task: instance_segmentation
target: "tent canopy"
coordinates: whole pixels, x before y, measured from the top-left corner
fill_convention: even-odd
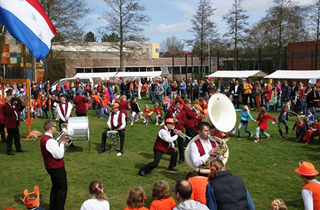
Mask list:
[[[247,71],[237,70],[235,71],[231,70],[229,71],[218,71],[210,75],[206,76],[207,77],[212,77],[221,78],[219,77],[228,78],[241,78],[258,77],[265,77],[267,74],[262,71],[258,70],[253,70]]]
[[[75,76],[75,78],[101,78],[103,79],[115,77],[153,77],[160,76],[162,72],[163,71],[151,71],[149,72],[110,72],[92,73],[77,73]]]
[[[273,73],[264,77],[265,78],[290,79],[316,79],[320,78],[320,70],[278,70]]]

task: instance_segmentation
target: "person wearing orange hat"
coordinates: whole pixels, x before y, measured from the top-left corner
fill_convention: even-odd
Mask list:
[[[299,165],[299,168],[295,169],[295,172],[299,174],[301,177],[302,181],[306,184],[302,189],[302,196],[304,203],[305,210],[309,210],[320,209],[320,182],[316,179],[315,178],[319,173],[315,168],[313,164],[309,162],[304,162]]]
[[[125,137],[126,117],[124,113],[119,111],[119,105],[118,103],[114,103],[112,106],[111,113],[109,116],[108,123],[107,121],[108,129],[102,133],[101,148],[101,150],[97,153],[102,153],[106,151],[105,148],[107,136],[108,131],[109,131],[113,130],[118,131],[120,138],[120,152],[116,155],[118,156],[122,155],[124,153],[123,150]]]
[[[29,193],[27,189],[24,190],[24,199],[20,198],[23,202],[25,205],[27,209],[32,210],[43,210],[43,208],[39,207],[40,203],[40,197],[39,188],[38,186],[34,186],[34,191],[30,193]]]
[[[163,154],[167,154],[171,156],[169,165],[168,170],[173,171],[177,171],[177,169],[175,168],[177,160],[177,150],[175,147],[174,142],[178,139],[178,135],[182,135],[182,132],[178,130],[176,134],[174,131],[175,123],[173,118],[167,118],[165,121],[165,125],[161,128],[160,129],[157,135],[157,138],[153,149],[154,153],[154,161],[149,163],[141,168],[138,173],[140,176],[144,176],[158,165]]]

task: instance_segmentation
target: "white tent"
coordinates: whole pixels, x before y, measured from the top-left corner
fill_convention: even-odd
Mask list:
[[[246,71],[238,70],[235,71],[231,70],[229,71],[218,71],[210,75],[206,76],[206,77],[225,78],[240,78],[257,77],[263,77],[267,75],[267,74],[262,71],[258,70],[250,70]]]
[[[75,76],[75,78],[97,78],[106,79],[114,77],[153,77],[160,76],[162,72],[163,71],[150,71],[148,72],[110,72],[92,73],[77,73]]]
[[[320,78],[320,70],[278,70],[273,73],[264,77],[265,78],[269,78],[286,79],[316,79]]]

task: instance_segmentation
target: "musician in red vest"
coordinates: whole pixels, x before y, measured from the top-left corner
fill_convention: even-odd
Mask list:
[[[56,110],[58,115],[59,115],[60,120],[59,125],[60,133],[61,131],[61,125],[64,123],[68,123],[69,117],[72,117],[71,113],[72,109],[72,104],[66,100],[66,95],[62,93],[59,96],[60,103],[56,106]],[[70,146],[70,147],[75,148],[75,146],[72,142]]]
[[[173,130],[175,126],[175,123],[173,118],[167,118],[165,121],[165,125],[159,130],[155,144],[153,149],[154,155],[154,161],[141,168],[139,171],[139,176],[144,176],[158,165],[163,154],[168,154],[171,156],[169,165],[168,170],[173,171],[177,171],[177,169],[175,168],[177,160],[177,149],[175,148],[174,141],[178,140],[178,135],[181,135],[182,131],[177,131],[177,134],[174,133]]]
[[[108,129],[102,133],[101,148],[102,149],[98,152],[101,153],[102,153],[106,151],[105,149],[107,136],[108,131],[114,130],[118,131],[120,138],[120,152],[116,155],[118,156],[122,155],[124,153],[123,149],[124,145],[125,134],[126,118],[125,114],[119,111],[119,105],[118,103],[114,103],[112,106],[112,112],[109,117],[107,124],[108,125]]]
[[[45,167],[47,171],[51,178],[52,186],[50,196],[50,210],[64,210],[64,207],[67,195],[67,178],[65,169],[63,157],[65,152],[65,148],[66,140],[64,139],[61,140],[60,143],[53,138],[57,127],[54,121],[49,120],[45,122],[44,126],[45,132],[40,141],[40,147],[44,162]]]
[[[197,119],[198,115],[195,111],[192,111],[195,109],[191,109],[191,102],[188,98],[184,99],[185,106],[183,108],[186,114],[186,124],[184,125],[186,132],[185,134],[190,137],[196,136],[195,135],[194,131],[195,129],[197,123],[198,125],[198,121],[196,124],[196,120],[200,121]],[[184,143],[185,148],[189,142],[189,141],[187,138]]]
[[[81,95],[81,90],[78,90],[77,93],[76,97],[74,97],[73,101],[75,105],[76,110],[76,114],[78,117],[81,116],[86,116],[87,111],[86,104],[88,101],[89,103],[89,99]]]
[[[165,117],[165,119],[169,118],[173,118],[175,122],[175,129],[181,131],[183,134],[184,132],[184,126],[186,123],[187,122],[186,113],[183,109],[181,100],[180,99],[176,99],[174,102],[174,106],[169,108]],[[184,161],[185,160],[184,155],[184,142],[183,138],[179,136],[177,140],[178,144],[179,156],[179,164],[182,164]]]
[[[212,140],[209,139],[210,133],[210,124],[206,122],[200,122],[198,126],[199,132],[199,139],[194,141],[190,146],[190,158],[193,164],[197,167],[201,166],[202,165],[207,161],[209,157],[217,155],[219,151],[220,150],[219,145],[216,141]]]
[[[7,129],[8,133],[7,140],[7,154],[11,156],[15,155],[12,151],[12,143],[14,138],[15,147],[17,152],[26,152],[28,151],[22,149],[21,147],[20,140],[19,128],[20,124],[20,118],[19,120],[20,112],[26,107],[21,105],[21,100],[18,98],[12,98],[2,106],[2,110],[4,118],[4,124]]]

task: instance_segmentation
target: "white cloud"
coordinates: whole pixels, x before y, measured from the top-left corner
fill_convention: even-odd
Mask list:
[[[179,10],[183,11],[185,13],[184,16],[184,17],[188,18],[193,16],[195,13],[198,1],[196,0],[188,0],[188,2],[186,1],[174,0],[176,1],[169,1],[169,4],[175,7]]]
[[[150,30],[151,33],[156,33],[169,34],[176,33],[187,32],[187,31],[190,27],[190,22],[189,20],[187,21],[181,22],[174,24],[167,24],[163,23],[158,26],[158,27],[151,29]]]

